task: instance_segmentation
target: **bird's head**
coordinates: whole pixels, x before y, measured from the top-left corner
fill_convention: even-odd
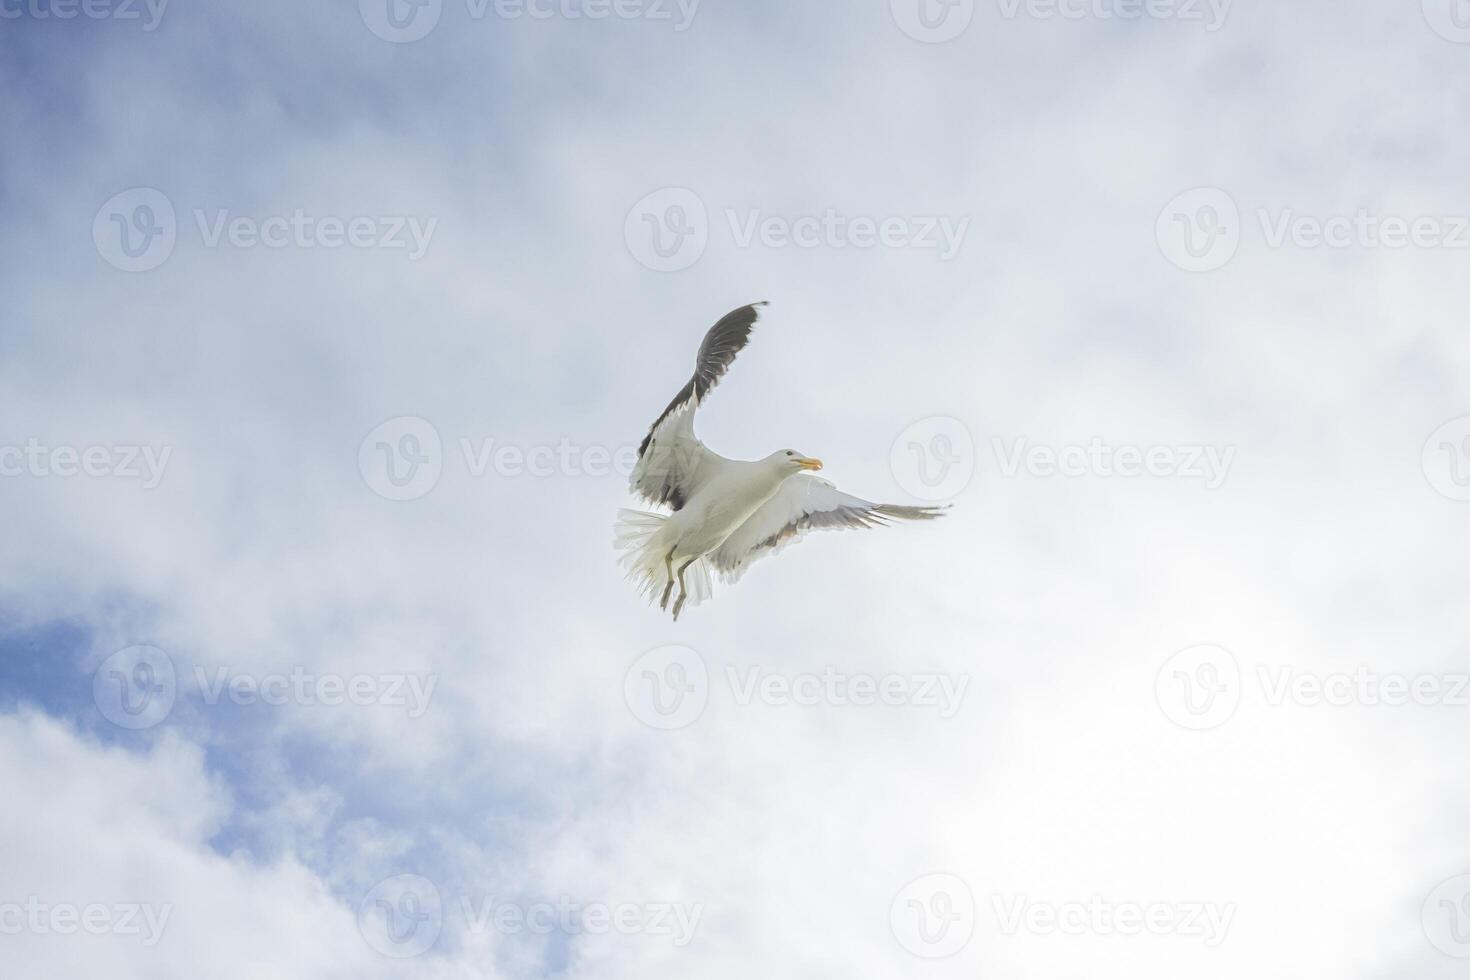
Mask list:
[[[812,471],[821,470],[823,466],[821,460],[809,457],[790,449],[777,451],[766,459],[781,471],[784,477],[788,477],[804,471]]]

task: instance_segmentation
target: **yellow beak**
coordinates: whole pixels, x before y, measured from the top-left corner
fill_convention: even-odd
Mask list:
[[[797,461],[800,467],[804,470],[809,470],[816,471],[823,469],[823,464],[820,459],[810,458],[802,458]]]

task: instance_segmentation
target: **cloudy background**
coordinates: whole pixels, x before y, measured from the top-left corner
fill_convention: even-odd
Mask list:
[[[1462,2],[941,1],[441,3],[0,0],[0,785],[0,939],[8,975],[31,977],[1029,977],[1459,977],[1470,951],[1465,605],[1470,485],[1469,191],[1470,11]],[[942,524],[808,539],[672,624],[622,582],[609,544],[615,510],[631,502],[617,464],[686,377],[702,331],[729,308],[763,298],[773,305],[699,426],[716,450],[748,459],[787,445],[822,458],[840,486],[876,500],[953,503]],[[863,684],[889,684],[897,703],[852,704]]]

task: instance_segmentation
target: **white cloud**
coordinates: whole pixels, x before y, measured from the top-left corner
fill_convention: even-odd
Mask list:
[[[10,320],[0,375],[1,442],[174,447],[157,490],[101,479],[0,479],[7,525],[0,593],[26,624],[74,616],[98,631],[88,663],[140,641],[212,670],[434,673],[440,682],[423,718],[374,707],[219,710],[185,697],[149,754],[99,748],[34,715],[5,720],[0,774],[35,797],[12,815],[62,810],[38,848],[15,847],[20,879],[59,892],[155,889],[178,907],[158,956],[104,944],[150,978],[224,960],[311,977],[367,961],[348,900],[391,873],[428,874],[447,895],[705,904],[696,942],[677,950],[644,934],[537,941],[449,929],[441,951],[402,969],[594,976],[903,974],[914,965],[888,931],[889,901],[908,881],[937,870],[963,876],[987,917],[992,899],[1237,902],[1229,938],[1215,951],[1180,938],[1001,936],[992,917],[940,972],[1130,976],[1300,975],[1373,976],[1403,962],[1431,977],[1445,964],[1420,934],[1419,907],[1431,887],[1467,867],[1444,800],[1464,796],[1446,750],[1465,729],[1452,713],[1266,707],[1251,697],[1219,732],[1179,731],[1153,703],[1154,673],[1176,649],[1219,642],[1243,663],[1448,671],[1459,656],[1464,514],[1419,473],[1424,438],[1470,408],[1459,255],[1273,250],[1249,228],[1227,267],[1191,276],[1169,263],[1153,237],[1160,208],[1191,187],[1224,188],[1242,209],[1457,211],[1461,50],[1432,34],[1415,8],[1317,4],[1233,10],[1225,29],[1005,19],[982,4],[964,35],[934,47],[904,37],[883,9],[708,5],[680,36],[642,23],[462,23],[455,12],[423,42],[394,47],[370,35],[352,6],[178,10],[144,44],[104,38],[77,68],[87,123],[55,131],[74,151],[58,174],[44,138],[0,150],[7,190],[35,212],[34,226],[0,236]],[[813,539],[765,564],[672,628],[620,582],[607,539],[624,490],[618,478],[472,476],[458,440],[609,446],[633,443],[684,378],[702,328],[727,308],[761,298],[775,305],[699,423],[716,449],[750,457],[787,443],[819,456],[852,492],[902,499],[888,453],[900,431],[933,414],[964,419],[980,447],[976,477],[942,525]],[[645,650],[674,641],[699,649],[718,678],[725,668],[971,674],[965,708],[950,721],[892,709],[738,705],[722,690],[690,729],[650,732],[622,704],[624,670]],[[90,225],[103,200],[139,184],[160,187],[180,212],[411,214],[440,221],[422,261],[380,250],[210,249],[187,223],[169,260],[149,274],[119,273],[93,251]],[[623,222],[635,201],[668,185],[696,190],[718,226],[725,211],[971,216],[963,252],[949,263],[921,251],[740,247],[720,226],[687,272],[654,274],[627,251]],[[1228,480],[1213,492],[1186,481],[1002,476],[988,447],[1020,438],[1046,444],[1225,445],[1237,449]],[[387,418],[428,418],[449,450],[433,492],[404,504],[381,499],[359,477],[359,442]],[[207,841],[223,825],[249,835],[266,865],[216,856]],[[13,92],[0,96],[0,122],[41,125]],[[188,737],[233,754],[211,777]],[[239,803],[227,780],[270,786],[268,800]],[[58,949],[33,937],[19,947],[38,971]],[[214,51],[227,40],[242,60],[221,82]]]
[[[144,754],[103,747],[44,715],[28,712],[0,717],[0,770],[6,774],[9,801],[1,817],[6,882],[3,903],[36,909],[7,920],[19,930],[5,937],[8,968],[18,975],[102,975],[153,980],[208,974],[222,978],[263,976],[325,977],[384,975],[382,965],[359,937],[353,911],[333,896],[316,876],[290,856],[267,866],[214,852],[208,843],[232,809],[228,793],[206,773],[200,747],[168,736]],[[52,920],[56,909],[137,907],[144,910],[111,918],[115,930],[58,935],[56,927],[69,928],[66,918]]]

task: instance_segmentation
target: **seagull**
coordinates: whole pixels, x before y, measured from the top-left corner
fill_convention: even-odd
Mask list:
[[[738,580],[751,562],[774,553],[813,530],[887,526],[892,520],[915,521],[936,519],[947,509],[874,503],[839,491],[833,483],[809,474],[822,468],[822,461],[785,448],[756,461],[730,460],[711,451],[694,435],[693,415],[744,348],[766,302],[733,310],[709,330],[698,351],[694,374],[650,428],[639,447],[637,463],[630,477],[631,490],[650,504],[669,507],[670,514],[620,509],[613,542],[627,575],[651,602],[666,611],[676,580],[679,588],[671,612],[676,622],[687,601],[697,606],[713,594],[711,568],[728,584]]]

